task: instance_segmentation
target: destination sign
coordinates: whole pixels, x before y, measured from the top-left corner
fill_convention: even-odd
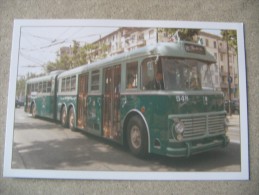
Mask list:
[[[202,46],[192,44],[186,43],[184,44],[185,50],[186,52],[200,54],[205,55],[205,48]]]

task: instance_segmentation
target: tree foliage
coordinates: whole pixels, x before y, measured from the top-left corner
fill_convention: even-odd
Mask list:
[[[18,79],[16,83],[16,95],[17,99],[19,97],[23,97],[25,93],[25,87],[26,81],[25,77],[21,77],[23,78]]]
[[[45,67],[45,71],[48,73],[55,70],[67,70],[89,63],[87,62],[92,62],[98,59],[106,57],[107,56],[102,53],[108,49],[108,46],[104,44],[85,44],[85,45],[81,47],[78,41],[73,41],[73,45],[68,49],[72,52],[62,54],[62,55],[57,56],[57,58],[55,62],[48,62],[46,66]],[[100,55],[98,55],[98,49],[102,51]]]
[[[196,40],[195,41],[195,36],[197,36],[200,30],[201,29],[183,29],[167,28],[162,28],[158,29],[158,32],[161,33],[167,33],[167,35],[172,37],[174,34],[178,32],[178,36],[179,36],[181,40],[190,41],[195,42]]]
[[[227,41],[229,46],[230,47],[234,48],[237,53],[237,34],[236,30],[221,30],[221,34],[223,38],[223,40]]]

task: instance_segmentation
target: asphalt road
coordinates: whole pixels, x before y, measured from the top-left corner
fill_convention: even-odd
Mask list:
[[[62,170],[106,171],[148,171],[193,172],[197,171],[202,172],[216,171],[236,172],[240,172],[240,159],[239,122],[239,116],[237,115],[230,117],[230,123],[229,134],[231,142],[226,148],[220,148],[215,150],[185,158],[172,158],[156,155],[152,155],[146,159],[140,159],[135,157],[129,152],[127,148],[100,138],[81,132],[74,132],[64,128],[59,124],[52,121],[41,119],[35,119],[23,112],[23,107],[15,110],[15,122],[13,147],[12,168],[19,169],[39,169]]]

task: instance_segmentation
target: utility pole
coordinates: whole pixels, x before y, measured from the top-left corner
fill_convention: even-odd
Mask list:
[[[230,74],[229,58],[229,52],[228,37],[228,33],[229,32],[225,31],[226,35],[227,49],[227,60],[228,76],[228,80],[227,78],[228,82],[228,93],[229,99],[228,106],[229,114],[231,117],[232,112],[231,114],[231,88],[232,78]]]

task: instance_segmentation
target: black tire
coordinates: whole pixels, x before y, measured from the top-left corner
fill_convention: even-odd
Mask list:
[[[127,127],[127,140],[130,151],[136,156],[141,157],[143,158],[147,156],[148,152],[148,143],[147,130],[145,125],[142,119],[138,116],[133,116],[129,121]]]
[[[61,111],[60,119],[61,121],[61,125],[64,127],[68,127],[67,112],[65,107],[63,107]]]
[[[31,110],[32,114],[32,117],[35,118],[36,118],[37,108],[36,110],[36,106],[33,102]]]
[[[75,131],[75,124],[74,126],[75,122],[75,115],[72,107],[69,111],[69,118],[68,122],[69,128],[73,131]]]

